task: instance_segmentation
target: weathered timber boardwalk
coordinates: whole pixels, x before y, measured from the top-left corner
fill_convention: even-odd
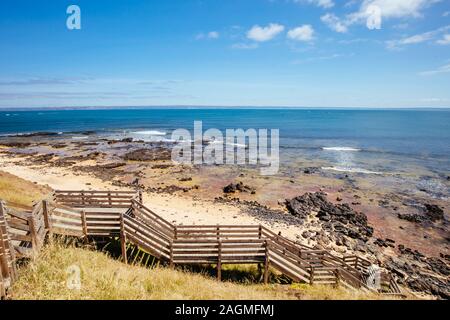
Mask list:
[[[50,197],[35,204],[31,212],[19,212],[6,207],[4,203],[0,203],[0,296],[5,297],[10,286],[17,277],[16,266],[17,259],[31,257],[39,252],[48,237],[54,234],[70,236],[87,239],[103,238],[120,238],[123,262],[127,263],[127,244],[131,243],[170,266],[192,264],[217,264],[217,277],[221,280],[221,269],[223,264],[258,264],[263,267],[263,279],[266,284],[269,279],[269,267],[277,270],[295,282],[314,284],[340,285],[347,288],[394,294],[402,294],[393,277],[386,272],[381,275],[381,290],[376,290],[367,285],[369,262],[357,256],[338,257],[325,250],[316,250],[292,241],[260,225],[174,225],[152,211],[143,204],[141,192],[132,191],[78,191],[55,191]]]

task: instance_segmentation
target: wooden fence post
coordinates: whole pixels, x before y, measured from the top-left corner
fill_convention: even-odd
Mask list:
[[[217,277],[218,281],[221,281],[222,275],[222,243],[220,239],[218,242],[218,255],[217,272]]]
[[[38,252],[38,244],[37,233],[36,231],[34,218],[35,217],[31,216],[28,219],[28,223],[30,231],[31,241],[33,254],[37,254]]]
[[[49,205],[47,200],[42,200],[42,207],[44,218],[44,225],[48,236],[47,240],[51,242],[53,238],[52,227],[52,222],[50,214]]]
[[[6,244],[3,238],[4,237],[2,228],[1,230],[0,228],[0,271],[2,274],[2,278],[6,278],[5,279],[10,277],[10,271],[8,263],[6,247]]]
[[[169,266],[170,268],[174,268],[173,249],[173,241],[170,241],[169,243],[170,249],[169,247],[170,251],[170,255]]]
[[[314,279],[315,271],[314,267],[311,266],[310,269],[310,285],[313,285],[314,283]]]
[[[264,279],[264,284],[268,284],[269,276],[269,263],[270,258],[269,251],[268,242],[267,240],[263,243],[265,243],[265,255],[264,270],[263,281]]]
[[[139,190],[138,194],[138,198],[140,203],[143,203],[143,197],[142,190]]]
[[[109,206],[112,206],[112,203],[111,192],[108,192],[108,202]]]
[[[258,236],[259,239],[263,238],[262,237],[262,227],[263,226],[259,225]]]
[[[341,279],[339,278],[341,277],[340,274],[339,269],[336,269],[334,272],[336,279],[335,286],[338,287],[339,287]]]
[[[45,227],[48,231],[51,229],[51,224],[48,207],[48,203],[47,200],[42,200],[42,208],[44,217],[44,221]]]
[[[7,211],[2,200],[0,200],[0,240],[1,244],[0,249],[3,253],[3,258],[4,259],[0,258],[0,262],[3,266],[4,278],[10,278],[13,282],[16,278],[17,272],[16,263],[15,249],[12,243],[9,238],[8,230],[7,226],[6,215]]]
[[[83,232],[84,240],[87,241],[88,237],[87,222],[86,218],[86,214],[85,210],[82,210],[81,213],[82,230]]]
[[[128,263],[127,257],[126,238],[126,234],[124,224],[124,216],[122,212],[120,215],[120,233],[121,249],[123,262],[126,264]]]
[[[0,300],[2,300],[5,296],[6,298],[6,285],[4,283],[3,276],[2,272],[3,274],[1,263],[0,266]]]

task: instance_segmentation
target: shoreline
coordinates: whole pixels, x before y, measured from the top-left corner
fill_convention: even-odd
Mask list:
[[[62,190],[142,190],[145,205],[174,224],[230,224],[237,225],[260,224],[294,241],[318,250],[327,249],[340,256],[356,254],[382,266],[395,273],[409,275],[402,280],[410,288],[430,288],[425,291],[434,295],[447,296],[443,275],[450,274],[448,263],[450,256],[448,233],[448,202],[441,200],[431,200],[418,194],[403,194],[379,188],[378,184],[385,180],[356,174],[323,174],[320,170],[302,165],[300,171],[268,177],[260,176],[254,168],[231,166],[197,166],[177,165],[171,162],[167,146],[160,144],[110,140],[86,141],[31,139],[27,138],[25,144],[12,146],[0,145],[0,170],[36,184]],[[434,204],[440,204],[445,213],[435,221],[425,215],[422,208],[440,208]],[[412,221],[422,217],[427,220]],[[321,214],[322,210],[328,211],[326,215]],[[414,265],[413,270],[407,265]]]

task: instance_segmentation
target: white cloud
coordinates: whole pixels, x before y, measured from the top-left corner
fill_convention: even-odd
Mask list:
[[[299,27],[289,30],[287,34],[288,38],[298,41],[309,41],[313,40],[314,30],[311,25],[304,25]]]
[[[220,35],[219,36],[219,32],[215,31],[212,31],[208,33],[207,37],[211,39],[218,39]]]
[[[450,15],[450,11],[447,11],[443,13],[442,16],[445,17],[449,16]]]
[[[450,29],[450,25],[449,25],[437,29],[432,31],[427,32],[420,34],[418,34],[401,39],[395,40],[391,40],[386,42],[388,48],[393,49],[397,49],[402,46],[406,45],[410,45],[417,44],[429,41],[433,39],[440,34]],[[438,43],[441,44],[446,44],[444,43],[440,43],[439,41],[445,41],[446,39],[444,35],[444,39],[438,41]]]
[[[274,23],[272,23],[265,27],[261,27],[258,25],[253,26],[247,33],[247,38],[248,38],[255,41],[262,42],[268,41],[272,39],[278,35],[280,33],[284,31],[285,27],[282,25]]]
[[[436,3],[442,0],[363,0],[358,10],[345,16],[346,17],[340,18],[330,13],[322,17],[322,21],[328,25],[329,27],[337,32],[346,32],[349,26],[358,23],[367,23],[368,19],[373,18],[374,8],[377,8],[377,12],[379,11],[381,19],[386,19],[416,17],[423,16],[423,10]]]
[[[420,75],[427,76],[435,75],[437,74],[450,73],[450,64],[448,64],[443,66],[442,66],[434,70],[425,71],[420,73]]]
[[[431,39],[432,38],[432,34],[430,33],[425,33],[416,35],[400,40],[399,43],[400,44],[406,45],[411,44],[416,44],[424,42]]]
[[[348,30],[347,23],[336,16],[336,15],[329,13],[321,17],[321,21],[327,25],[333,30],[340,33],[346,33]]]
[[[233,49],[250,50],[259,48],[257,43],[249,43],[251,44],[243,43],[236,43],[231,46]]]
[[[449,45],[450,43],[450,34],[445,34],[442,39],[436,41],[437,44],[444,45]]]
[[[291,63],[297,65],[299,64],[302,64],[319,61],[331,60],[340,58],[349,57],[353,56],[354,54],[345,55],[343,54],[331,54],[333,55],[323,56],[316,56],[304,59],[301,59],[295,60]]]
[[[365,13],[368,7],[372,6],[376,6],[380,8],[382,16],[385,18],[398,18],[411,16],[414,17],[418,17],[422,15],[421,11],[425,8],[441,0],[364,0],[359,11],[361,13]]]
[[[197,39],[195,40],[210,39],[218,39],[220,36],[219,32],[215,31],[211,31],[206,34],[202,33],[197,34],[195,38]]]
[[[335,4],[333,0],[294,0],[294,2],[299,3],[305,3],[305,2],[316,5],[316,6],[321,7],[327,9],[334,7]]]

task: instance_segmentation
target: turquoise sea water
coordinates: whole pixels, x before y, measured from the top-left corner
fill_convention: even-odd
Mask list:
[[[73,135],[75,139],[91,138],[98,135],[123,137],[130,136],[139,139],[170,139],[171,131],[178,128],[192,129],[194,121],[203,121],[203,129],[216,128],[221,130],[241,128],[246,129],[251,128],[280,129],[280,151],[282,163],[294,163],[300,159],[323,162],[329,170],[362,172],[368,174],[379,172],[401,172],[409,168],[423,168],[442,177],[448,175],[450,170],[450,109],[432,110],[366,110],[322,109],[186,109],[153,108],[149,109],[74,110],[22,111],[0,111],[0,132],[2,136],[46,131],[59,133],[65,135]],[[85,131],[95,131],[94,135],[84,136]]]

